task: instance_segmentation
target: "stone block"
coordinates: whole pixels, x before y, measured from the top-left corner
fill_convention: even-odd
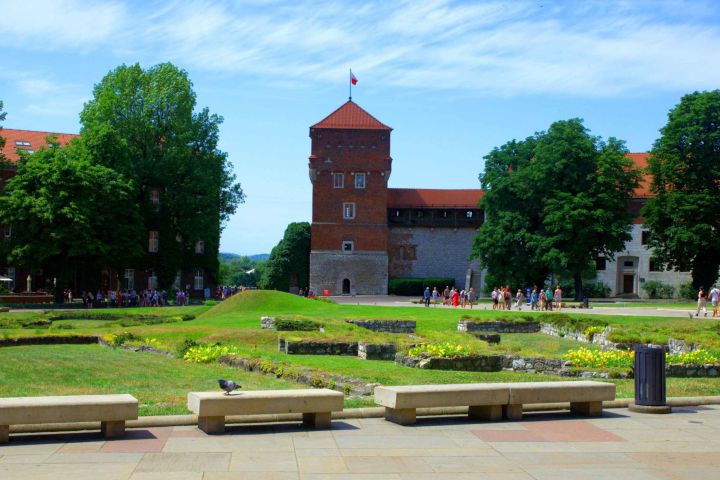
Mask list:
[[[199,416],[206,417],[214,417],[232,415],[272,414],[295,413],[309,413],[342,411],[344,398],[342,393],[327,389],[301,389],[297,390],[272,390],[235,392],[229,396],[219,392],[189,392],[188,397],[188,409]]]
[[[385,409],[385,419],[391,422],[401,425],[410,425],[416,423],[416,409],[414,408],[398,409],[387,407]]]
[[[590,381],[562,381],[558,382],[522,382],[509,384],[509,404],[547,403],[560,402],[601,402],[615,399],[615,385],[610,383]]]
[[[508,403],[508,384],[495,383],[469,384],[422,385],[400,386],[380,386],[375,388],[375,404],[396,409],[480,405],[502,405]]]
[[[125,421],[101,421],[101,431],[102,435],[106,438],[115,438],[124,436],[125,432]]]

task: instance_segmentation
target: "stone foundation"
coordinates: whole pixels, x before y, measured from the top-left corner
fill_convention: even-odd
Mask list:
[[[465,332],[473,332],[477,331],[503,333],[537,333],[541,331],[541,325],[537,322],[503,322],[499,321],[493,322],[480,322],[461,319],[458,323],[458,331]]]
[[[297,342],[287,341],[281,339],[278,343],[279,351],[288,354],[321,355],[343,355],[358,356],[358,343],[354,342],[326,342],[304,341]]]
[[[416,333],[416,321],[412,320],[346,320],[347,323],[350,323],[366,329],[378,332],[399,333]]]
[[[358,357],[367,360],[394,360],[396,355],[397,350],[396,345],[392,343],[378,344],[371,344],[360,342],[358,344]]]

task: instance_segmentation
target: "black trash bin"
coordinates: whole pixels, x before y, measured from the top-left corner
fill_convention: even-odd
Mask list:
[[[663,347],[657,346],[635,346],[635,370],[634,374],[635,380],[635,404],[645,406],[662,406],[666,405],[666,384],[665,361],[665,351]]]

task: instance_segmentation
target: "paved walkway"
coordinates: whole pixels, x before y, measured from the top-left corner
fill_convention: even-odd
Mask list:
[[[567,313],[597,314],[604,315],[673,317],[688,318],[689,313],[694,315],[696,308],[690,303],[686,309],[668,308],[660,304],[656,306],[650,305],[643,307],[616,307],[609,303],[598,304],[594,307],[592,301],[590,309],[579,309],[565,308],[559,311]],[[419,298],[411,297],[380,295],[364,295],[360,296],[335,296],[331,297],[337,304],[358,305],[368,305],[394,307],[414,307],[425,308],[423,304],[411,302]],[[488,302],[474,306],[473,310],[491,310],[491,306]],[[428,308],[449,309],[453,307],[439,305]],[[710,307],[707,317],[699,317],[711,320],[712,310]],[[531,311],[529,307],[523,307],[522,313]],[[469,307],[462,309],[458,307],[458,311],[470,311]],[[510,312],[518,312],[514,307]]]
[[[420,417],[417,426],[403,427],[379,419],[335,420],[330,430],[308,430],[297,424],[274,424],[234,426],[223,436],[209,436],[193,427],[173,427],[130,430],[126,439],[105,442],[94,432],[63,434],[29,434],[12,437],[11,443],[0,446],[0,478],[4,480],[65,479],[197,480],[246,479],[350,479],[367,480],[390,479],[428,480],[433,479],[575,480],[720,479],[720,406],[677,409],[672,415],[658,416],[635,414],[623,409],[607,410],[602,418],[586,419],[565,413],[530,414],[521,422],[476,422],[463,417]]]

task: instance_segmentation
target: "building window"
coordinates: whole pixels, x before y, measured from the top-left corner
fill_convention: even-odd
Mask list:
[[[649,271],[652,272],[659,272],[663,271],[659,266],[657,262],[653,260],[650,260],[649,263]]]
[[[29,147],[31,145],[30,142],[24,141],[15,141],[15,145],[18,146],[27,146]]]
[[[6,276],[13,281],[7,282],[6,287],[10,290],[14,290],[15,287],[16,273],[15,267],[8,267]]]
[[[366,187],[366,174],[364,173],[356,173],[355,176],[355,188],[358,189],[365,189]]]
[[[424,211],[422,210],[417,210],[416,215],[419,219],[420,218],[424,216]]]
[[[334,173],[333,176],[333,184],[334,188],[344,188],[344,174],[342,173]]]
[[[150,201],[154,211],[159,211],[160,203],[160,191],[157,189],[152,189],[149,193],[150,197]]]
[[[400,210],[396,210],[395,212],[395,216],[398,217],[400,217]]]
[[[342,242],[342,249],[343,253],[352,253],[354,250],[354,243],[355,242],[346,240]]]
[[[343,218],[346,219],[354,219],[355,217],[355,203],[343,203]]]
[[[599,271],[605,271],[606,269],[606,258],[604,257],[597,257],[596,262],[596,270]]]
[[[148,251],[152,253],[157,253],[159,246],[159,231],[150,230],[148,238]]]
[[[125,284],[125,289],[130,290],[134,289],[134,269],[125,269],[124,276]]]
[[[154,270],[150,270],[148,278],[148,289],[156,289],[157,287],[157,278],[156,274]]]
[[[630,268],[634,267],[634,261],[632,260],[626,260],[623,265],[626,267]]]
[[[204,279],[203,274],[203,270],[201,269],[197,269],[194,273],[194,290],[203,290],[203,281]]]
[[[650,231],[648,230],[643,230],[641,233],[641,245],[647,245],[649,242],[650,235]]]
[[[467,211],[466,214],[466,218],[471,219],[473,216],[473,212],[471,211]]]
[[[181,285],[181,272],[179,269],[176,273],[176,276],[173,283],[172,288],[175,290],[180,289]]]
[[[200,240],[195,244],[195,253],[198,254],[203,254],[205,251],[205,246],[204,241]]]

